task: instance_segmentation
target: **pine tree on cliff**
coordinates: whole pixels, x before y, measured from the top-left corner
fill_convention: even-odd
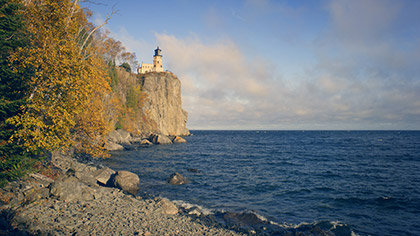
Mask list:
[[[15,179],[23,175],[30,164],[31,155],[15,142],[11,143],[8,142],[10,137],[14,132],[14,127],[6,122],[7,119],[20,113],[20,107],[24,104],[26,99],[27,83],[32,73],[30,69],[23,70],[19,73],[13,70],[19,66],[19,61],[11,64],[9,59],[11,54],[19,48],[25,47],[29,43],[29,38],[25,30],[25,25],[19,12],[21,5],[7,0],[0,0],[0,92],[0,186],[7,182],[5,181]]]

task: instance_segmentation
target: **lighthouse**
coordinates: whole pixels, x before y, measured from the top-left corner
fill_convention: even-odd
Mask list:
[[[161,51],[162,51],[159,47],[159,45],[155,50],[153,65],[154,63],[154,71],[159,72],[163,72],[162,57]]]
[[[162,50],[158,47],[154,50],[155,52],[154,56],[153,64],[145,63],[141,63],[141,65],[138,69],[138,73],[141,74],[147,73],[150,72],[164,72],[162,61]]]

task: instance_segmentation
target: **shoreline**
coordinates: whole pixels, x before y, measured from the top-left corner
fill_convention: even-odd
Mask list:
[[[130,235],[245,235],[222,227],[215,222],[205,221],[178,212],[178,207],[174,212],[173,203],[163,198],[148,199],[134,196],[119,189],[101,186],[95,183],[86,184],[92,181],[87,178],[88,173],[99,169],[95,166],[79,162],[74,157],[52,154],[52,162],[57,173],[55,180],[42,174],[32,174],[23,180],[12,182],[2,189],[0,193],[1,202],[0,235]],[[51,196],[51,185],[56,181],[68,181],[73,177],[75,185],[83,186],[83,192],[88,192],[79,199],[64,200]]]
[[[174,201],[159,197],[152,196],[148,197],[135,196],[117,188],[101,186],[92,177],[93,172],[107,168],[91,159],[76,158],[71,155],[64,156],[55,152],[50,159],[56,174],[52,179],[40,173],[30,175],[24,180],[13,182],[1,190],[0,195],[1,202],[0,235],[153,235],[297,235],[334,235],[331,229],[338,226],[328,222],[294,225],[282,225],[268,221],[254,212],[245,212],[237,213],[220,211],[209,214],[204,214],[200,206],[193,205],[186,202]],[[77,195],[72,198],[60,198],[52,194],[51,187],[56,181],[69,182],[73,192],[80,186],[81,195]]]

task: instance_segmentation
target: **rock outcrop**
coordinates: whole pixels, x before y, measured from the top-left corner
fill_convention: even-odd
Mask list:
[[[163,72],[159,73],[147,73],[140,78],[140,83],[142,87],[142,91],[147,94],[147,99],[144,103],[142,108],[144,114],[147,114],[146,120],[150,125],[150,133],[156,133],[168,136],[185,136],[190,134],[189,130],[186,128],[187,116],[187,112],[182,108],[181,93],[181,82],[175,75],[169,72]]]

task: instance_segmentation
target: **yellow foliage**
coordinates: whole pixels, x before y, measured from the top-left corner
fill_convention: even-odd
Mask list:
[[[110,91],[109,80],[104,69],[105,65],[97,52],[98,48],[93,44],[85,44],[87,33],[92,30],[92,25],[87,22],[85,14],[77,2],[66,0],[45,0],[41,1],[25,1],[26,8],[24,15],[28,23],[28,29],[32,34],[32,47],[19,50],[12,58],[12,60],[21,62],[25,67],[34,69],[35,74],[31,79],[31,84],[32,91],[21,115],[11,118],[9,121],[19,127],[12,139],[20,140],[31,151],[39,148],[49,150],[66,149],[71,145],[94,156],[106,156],[102,147],[104,141],[100,137],[109,130],[104,112],[102,98]]]

